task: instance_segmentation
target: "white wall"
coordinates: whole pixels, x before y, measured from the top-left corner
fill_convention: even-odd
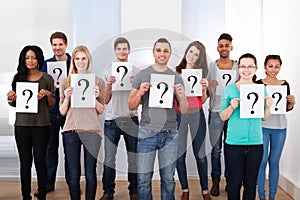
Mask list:
[[[13,74],[16,72],[19,54],[22,48],[27,45],[32,44],[40,46],[43,50],[45,58],[53,57],[49,38],[52,32],[59,30],[64,32],[70,37],[70,0],[53,0],[49,1],[29,0],[24,1],[20,0],[13,1],[9,0],[2,0],[0,3],[0,25],[1,29],[0,46],[1,46],[0,53],[2,59],[0,66],[0,122],[0,172],[1,180],[6,179],[15,179],[19,174],[19,170],[17,152],[15,145],[13,133],[13,126],[9,124],[8,115],[13,114],[13,109],[7,105],[6,94],[10,88]],[[60,156],[59,175],[63,177],[63,165],[64,159],[62,149],[60,149]]]

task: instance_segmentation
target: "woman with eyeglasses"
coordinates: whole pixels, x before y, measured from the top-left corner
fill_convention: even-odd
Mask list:
[[[268,120],[262,122],[262,126],[264,151],[259,171],[257,183],[258,185],[258,193],[260,200],[265,200],[265,172],[267,163],[269,163],[269,200],[274,200],[277,190],[279,175],[279,163],[282,151],[285,142],[287,127],[287,119],[285,114],[271,114]],[[266,77],[255,82],[259,84],[270,85],[287,85],[287,96],[285,97],[287,101],[287,106],[286,111],[292,110],[295,104],[295,97],[292,95],[290,95],[290,88],[288,82],[284,80],[277,79],[277,76],[281,69],[282,61],[279,55],[269,55],[265,57],[264,66]]]
[[[257,69],[257,62],[255,56],[249,53],[248,53],[241,56],[238,61],[238,72],[241,78],[235,83],[227,86],[224,90],[221,97],[220,116],[223,121],[228,120],[228,124],[227,135],[224,147],[225,156],[228,172],[228,179],[227,190],[228,200],[240,200],[240,193],[241,187],[243,184],[243,200],[255,200],[256,192],[256,184],[259,168],[263,153],[262,128],[262,118],[240,118],[240,87],[244,84],[255,84],[255,73]],[[263,120],[267,119],[270,114],[270,107],[272,104],[272,99],[269,97],[265,97],[265,107]]]

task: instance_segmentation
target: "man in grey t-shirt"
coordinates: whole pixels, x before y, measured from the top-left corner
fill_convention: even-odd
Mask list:
[[[151,183],[153,174],[156,151],[158,151],[158,156],[161,180],[161,195],[162,199],[175,199],[174,194],[175,185],[174,178],[175,169],[177,157],[178,140],[178,136],[176,116],[176,112],[174,106],[171,108],[157,108],[148,106],[149,100],[149,88],[151,87],[150,80],[151,74],[161,74],[174,75],[175,77],[174,89],[175,93],[175,100],[179,102],[179,110],[183,113],[187,112],[188,107],[188,103],[186,100],[182,79],[166,65],[167,64],[171,55],[171,44],[164,38],[160,38],[154,43],[153,54],[155,59],[155,63],[138,73],[134,78],[128,102],[129,109],[136,109],[142,103],[142,109],[139,133],[138,133],[137,156],[137,168],[138,174],[137,178],[138,186],[138,193],[141,199],[145,200],[152,199]]]

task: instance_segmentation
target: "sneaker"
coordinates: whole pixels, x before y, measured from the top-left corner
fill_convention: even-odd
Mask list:
[[[113,195],[104,194],[99,200],[113,200],[114,199]]]

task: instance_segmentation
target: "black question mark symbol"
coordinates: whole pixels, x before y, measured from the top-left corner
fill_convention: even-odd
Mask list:
[[[227,86],[231,79],[231,75],[229,74],[223,74],[222,79],[225,79],[225,76],[228,76],[228,79],[225,85],[226,86]]]
[[[84,81],[86,83],[85,86],[84,90],[83,91],[82,95],[84,95],[85,91],[86,91],[89,86],[89,81],[86,79],[80,79],[78,82],[78,86],[79,86],[83,85],[81,83],[81,81]],[[85,98],[85,97],[83,96],[82,99],[84,102]]]
[[[254,92],[252,92],[247,95],[247,99],[250,100],[250,95],[253,94],[254,94],[255,98],[255,99],[252,105],[252,109],[251,114],[254,114],[254,112],[253,108],[255,103],[257,102],[258,98],[258,94]]]
[[[59,73],[57,79],[57,85],[59,85],[59,81],[58,81],[62,73],[62,69],[58,68],[54,68],[53,71],[54,74],[56,74],[56,70],[59,70]]]
[[[193,88],[197,82],[197,77],[193,75],[190,75],[187,79],[189,83],[191,80],[191,78],[194,78],[194,83],[193,81],[191,93],[195,93],[194,92]]]
[[[282,98],[282,94],[278,92],[276,92],[272,94],[272,98],[274,99],[276,94],[279,96],[277,102],[276,101],[276,106],[275,111],[279,111],[278,110],[277,106],[279,102]]]
[[[128,69],[124,66],[119,66],[119,68],[118,66],[116,70],[119,74],[120,72],[120,68],[123,68],[124,69],[124,73],[121,79],[121,81],[120,86],[123,87],[124,86],[124,82],[123,84],[122,82],[124,78],[128,72]]]
[[[165,87],[163,92],[161,96],[161,99],[166,92],[167,92],[168,88],[168,84],[164,82],[160,82],[157,86],[158,90],[159,89],[162,87],[159,85],[163,84]],[[161,105],[163,102],[162,98],[159,102]]]
[[[28,104],[29,101],[33,95],[33,92],[31,90],[27,89],[25,89],[22,93],[22,94],[24,97],[27,90],[29,92],[29,96],[27,100],[26,104]],[[27,109],[30,107],[27,105],[25,107]]]

